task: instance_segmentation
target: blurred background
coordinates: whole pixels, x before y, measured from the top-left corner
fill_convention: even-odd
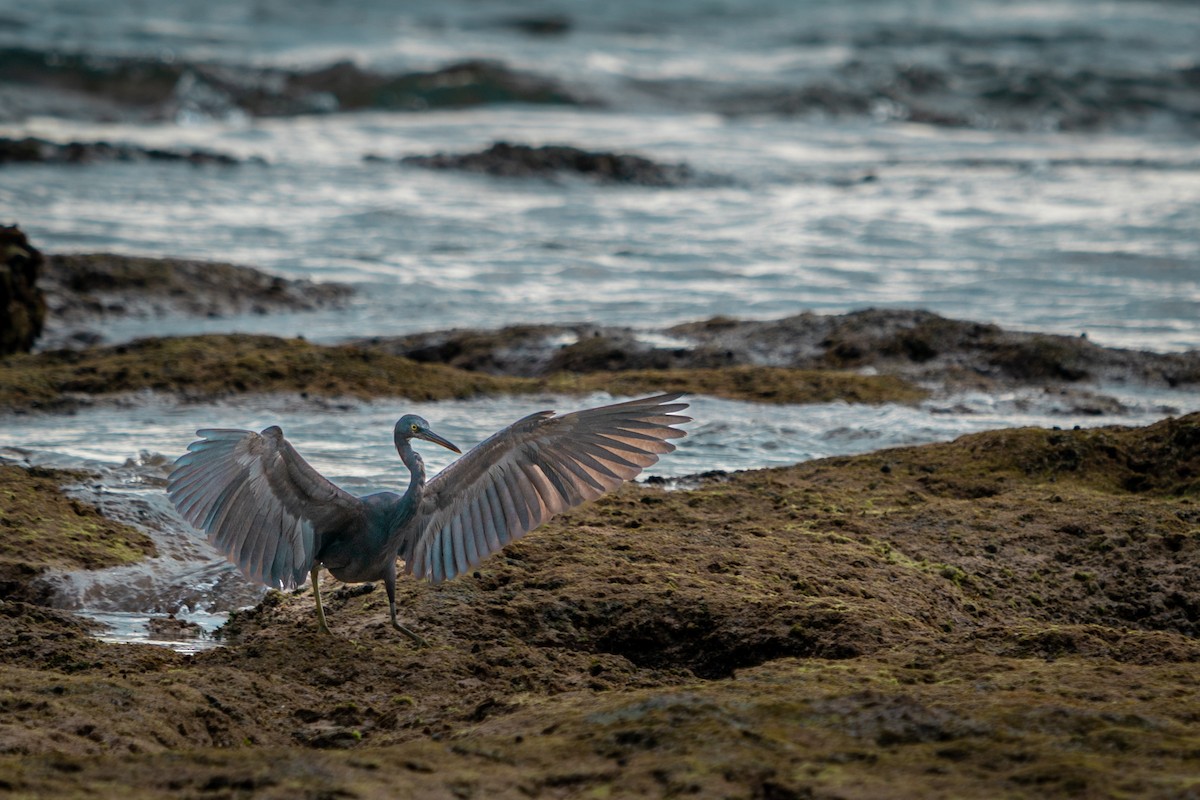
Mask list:
[[[134,143],[149,148],[203,148],[237,162],[202,166],[152,161],[5,167],[0,180],[0,212],[50,251],[99,250],[232,261],[287,275],[351,282],[362,290],[351,308],[313,319],[237,319],[234,327],[328,339],[463,326],[490,327],[531,319],[656,326],[722,314],[752,319],[901,305],[1008,327],[1087,336],[1105,344],[1165,351],[1200,345],[1200,61],[1200,5],[1174,1],[768,0],[445,2],[286,0],[183,2],[47,0],[35,4],[2,0],[0,9],[0,134],[54,141]],[[640,155],[667,169],[652,180],[597,180],[561,172],[528,182],[398,163],[406,156],[484,151],[498,141]],[[231,322],[190,321],[113,336],[230,328]]]

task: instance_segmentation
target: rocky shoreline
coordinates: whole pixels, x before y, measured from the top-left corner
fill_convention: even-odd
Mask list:
[[[999,430],[935,444],[694,479],[674,490],[647,481],[565,514],[458,580],[438,587],[401,582],[402,616],[433,644],[417,651],[390,629],[381,590],[329,581],[323,592],[335,638],[317,636],[310,590],[270,594],[221,629],[223,646],[191,655],[152,646],[102,643],[93,624],[48,606],[47,570],[99,568],[150,557],[155,547],[142,530],[106,518],[63,489],[90,480],[86,474],[0,464],[0,717],[0,788],[16,796],[393,797],[398,791],[433,798],[695,795],[750,798],[1187,796],[1200,790],[1200,682],[1200,413],[1137,428]],[[271,391],[327,398],[420,392],[419,400],[506,393],[681,390],[762,402],[912,403],[961,391],[1040,387],[1079,412],[1120,416],[1104,385],[1184,389],[1197,383],[1199,353],[1153,354],[1099,347],[1083,338],[1014,332],[917,311],[872,310],[767,321],[715,319],[651,331],[589,325],[529,325],[494,331],[446,331],[329,345],[264,336],[210,335],[96,345],[86,335],[117,315],[264,313],[348,302],[349,288],[297,284],[238,266],[100,255],[46,256],[47,330],[69,346],[0,358],[0,413],[54,413],[147,390],[193,401]]]
[[[26,297],[41,338],[26,329],[1,332],[28,348],[34,340],[41,351],[0,360],[0,410],[59,409],[147,389],[193,399],[209,399],[252,391],[294,392],[317,397],[403,395],[423,400],[492,393],[685,391],[769,403],[849,402],[910,403],[972,391],[1040,390],[1062,413],[1095,417],[1124,413],[1124,404],[1110,393],[1115,388],[1186,390],[1200,383],[1200,351],[1158,353],[1103,347],[1085,338],[1006,330],[995,325],[950,319],[922,310],[870,309],[838,315],[806,313],[771,321],[714,318],[655,330],[579,323],[516,325],[497,330],[443,330],[396,337],[368,337],[333,345],[238,334],[163,338],[104,345],[104,324],[120,318],[211,317],[342,308],[352,300],[352,286],[291,280],[232,264],[103,254],[41,255],[15,227],[4,229],[14,240],[6,252],[12,276],[32,273],[38,292],[14,284],[14,296]]]
[[[872,371],[951,388],[997,389],[1021,385],[1085,385],[1092,383],[1179,388],[1200,384],[1200,351],[1164,354],[1102,347],[1080,337],[1003,330],[997,325],[950,319],[922,310],[868,309],[839,315],[805,313],[772,321],[742,320],[720,317],[651,331],[591,325],[521,325],[495,331],[455,330],[356,340],[356,344],[425,362],[439,363],[497,375],[543,376],[559,371],[587,372],[641,369],[687,369],[743,366]]]
[[[1200,583],[1200,415],[1135,429],[995,431],[952,442],[742,473],[676,492],[639,484],[564,516],[487,562],[475,574],[439,587],[402,583],[401,612],[433,645],[416,651],[388,627],[383,592],[329,582],[325,592],[334,638],[316,635],[310,592],[271,595],[227,624],[223,648],[188,656],[151,646],[104,644],[80,620],[9,594],[0,605],[0,676],[6,713],[0,724],[0,785],[18,796],[133,793],[137,796],[394,796],[398,786],[423,798],[690,794],[740,797],[1185,796],[1196,790]],[[5,540],[3,559],[36,570],[41,554]]]

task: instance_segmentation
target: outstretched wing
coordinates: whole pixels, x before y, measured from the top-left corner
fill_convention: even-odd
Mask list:
[[[167,494],[186,521],[207,533],[209,540],[250,579],[283,590],[303,583],[312,566],[322,532],[343,528],[365,518],[364,503],[324,478],[298,454],[276,425],[257,433],[245,430],[211,429],[196,431],[201,439],[188,446],[188,452],[177,460],[168,481]]]
[[[603,495],[658,461],[660,455],[676,449],[667,439],[683,437],[686,432],[670,426],[691,420],[673,413],[687,408],[687,403],[675,403],[681,394],[667,394],[556,416],[548,410],[524,418],[486,440],[436,476],[426,487],[415,524],[415,535],[400,544],[400,556],[406,563],[406,572],[435,583],[452,578],[478,565],[482,560],[562,511]]]

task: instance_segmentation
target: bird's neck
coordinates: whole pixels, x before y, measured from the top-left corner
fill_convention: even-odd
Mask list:
[[[406,496],[414,496],[419,495],[425,484],[426,479],[423,459],[420,454],[413,450],[409,441],[405,439],[398,442],[397,447],[401,460],[409,470],[411,474],[410,481]]]

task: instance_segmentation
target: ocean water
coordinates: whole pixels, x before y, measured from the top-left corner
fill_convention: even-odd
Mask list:
[[[233,167],[115,161],[90,165],[0,165],[0,219],[17,223],[46,252],[100,251],[232,261],[287,276],[351,283],[359,292],[344,310],[238,318],[125,320],[102,331],[109,340],[233,329],[331,341],[354,337],[524,322],[583,321],[654,329],[718,314],[752,319],[877,307],[925,308],[952,317],[1088,338],[1107,345],[1167,352],[1200,347],[1200,5],[1168,1],[943,2],[774,0],[507,3],[274,0],[171,3],[0,0],[0,47],[57,53],[219,64],[241,81],[257,80],[258,70],[306,71],[347,59],[370,71],[399,74],[481,57],[560,82],[583,106],[504,104],[469,108],[255,117],[181,81],[171,115],[97,113],[86,101],[0,82],[0,136],[206,148],[248,160]],[[418,410],[461,444],[471,444],[536,406],[569,409],[587,400],[494,398],[463,403],[313,403],[279,396],[191,406],[141,396],[63,416],[0,416],[0,457],[21,461],[93,468],[100,476],[79,493],[154,532],[163,556],[145,568],[58,577],[61,603],[114,624],[117,638],[144,638],[147,617],[174,612],[208,627],[256,596],[166,505],[161,488],[169,464],[199,427],[281,425],[319,469],[358,492],[405,482],[387,434],[397,415]],[[664,477],[793,463],[810,458],[941,439],[1005,425],[1139,424],[1200,407],[1192,393],[1124,390],[1126,415],[1077,418],[1040,392],[956,398],[915,407],[757,406],[696,397],[689,438],[650,472]],[[432,171],[364,158],[479,150],[497,141],[632,152],[666,163],[686,163],[699,178],[676,188],[605,185],[583,179],[521,180]],[[559,33],[533,35],[534,20]]]

